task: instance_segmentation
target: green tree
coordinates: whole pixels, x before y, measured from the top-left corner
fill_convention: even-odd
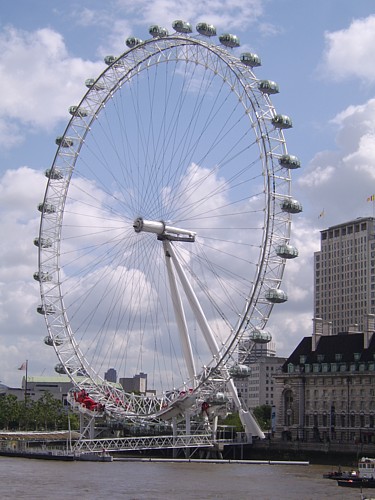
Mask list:
[[[38,401],[34,401],[30,399],[19,401],[15,395],[8,395],[0,396],[0,429],[11,430],[64,430],[69,428],[68,417],[70,421],[70,427],[73,431],[79,428],[79,419],[77,415],[73,414],[68,415],[67,410],[61,401],[54,398],[51,393],[45,392]]]
[[[263,431],[268,430],[270,429],[271,425],[271,413],[272,407],[269,405],[262,405],[255,408],[254,407],[253,413],[260,426]]]
[[[243,427],[238,412],[234,412],[227,415],[227,417],[220,422],[223,425],[233,426],[236,432],[243,432]]]
[[[7,430],[13,430],[18,429],[19,425],[20,415],[20,408],[19,403],[16,396],[7,394],[0,397],[0,428]]]

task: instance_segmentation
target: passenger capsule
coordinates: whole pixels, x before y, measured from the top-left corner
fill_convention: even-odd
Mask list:
[[[140,39],[136,37],[128,37],[125,42],[127,46],[127,47],[132,48],[143,43],[143,40]]]
[[[95,80],[96,79],[90,78],[85,81],[85,85],[90,89],[96,90],[97,91],[104,90],[105,88],[104,84]]]
[[[73,116],[84,117],[88,116],[88,111],[84,108],[83,108],[76,106],[70,106],[69,109],[69,113]]]
[[[277,246],[275,251],[278,256],[285,259],[293,259],[297,257],[298,257],[298,253],[299,253],[297,248],[291,245],[287,244],[283,244],[278,246]]]
[[[182,21],[183,20],[175,20],[172,24],[173,29],[177,32],[182,33],[192,33],[192,28],[190,24],[190,23]]]
[[[45,176],[50,179],[56,180],[60,180],[64,177],[63,176],[60,170],[56,168],[50,168],[45,171]]]
[[[235,35],[225,33],[219,36],[219,40],[221,44],[227,47],[232,48],[238,47],[240,46],[240,42],[239,38]]]
[[[273,81],[269,80],[263,80],[259,82],[258,87],[261,92],[270,95],[279,93],[279,87],[277,83]]]
[[[48,335],[44,337],[44,343],[49,346],[53,346],[53,339]]]
[[[265,295],[265,297],[269,302],[274,303],[282,303],[287,301],[288,299],[286,292],[280,289],[274,288],[270,288],[272,289],[268,289]]]
[[[285,198],[281,203],[281,211],[289,213],[294,214],[302,212],[303,210],[302,206],[300,202],[294,199],[290,198]]]
[[[38,211],[41,211],[39,212],[44,213],[51,214],[56,212],[56,207],[52,204],[44,202],[38,204]]]
[[[149,31],[150,35],[155,38],[165,37],[168,36],[168,31],[167,29],[157,25],[152,25],[151,27],[150,25]]]
[[[52,337],[48,335],[44,337],[44,343],[49,346],[53,346],[56,345],[58,346],[63,344],[62,340],[58,339],[52,339]]]
[[[272,340],[272,336],[270,332],[269,331],[256,328],[255,328],[251,331],[250,336],[250,340],[257,344],[264,344],[268,343]]]
[[[39,314],[46,315],[50,315],[55,313],[56,312],[54,306],[50,304],[46,305],[40,305],[37,307],[37,311]]]
[[[73,140],[70,138],[62,137],[60,136],[55,139],[56,146],[57,145],[63,148],[68,148],[73,146]]]
[[[224,392],[216,392],[218,393],[214,394],[207,399],[207,402],[209,402],[209,404],[216,405],[222,405],[227,403],[228,402],[228,398]]]
[[[43,272],[39,271],[33,274],[34,279],[39,282],[48,282],[52,280],[52,279],[51,275],[47,272]]]
[[[61,363],[60,363],[56,365],[55,366],[54,368],[57,373],[62,374],[66,374],[66,370],[63,364]]]
[[[113,64],[117,61],[118,58],[116,56],[112,55],[108,55],[104,57],[104,60],[105,64],[109,66]]]
[[[196,29],[199,34],[209,37],[214,36],[216,36],[216,27],[210,24],[205,23],[203,22],[204,23],[199,23],[196,25]]]
[[[34,245],[40,248],[48,248],[52,247],[52,240],[51,240],[48,238],[42,238],[36,237],[34,240]]]
[[[256,54],[252,53],[241,53],[240,58],[241,62],[247,66],[252,67],[257,67],[261,66],[261,61],[260,57]]]
[[[251,370],[249,366],[245,365],[238,364],[233,366],[232,366],[229,371],[231,377],[239,379],[247,378],[251,375]]]
[[[293,155],[285,154],[287,155],[282,155],[278,160],[280,165],[284,168],[293,169],[297,169],[301,167],[301,163],[298,157]]]
[[[271,121],[275,127],[276,128],[283,129],[287,129],[292,128],[292,121],[290,117],[286,115],[278,114],[277,115],[273,117]]]

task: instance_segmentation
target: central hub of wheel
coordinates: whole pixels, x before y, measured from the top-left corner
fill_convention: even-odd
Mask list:
[[[188,230],[167,225],[164,221],[156,221],[146,220],[141,217],[134,219],[133,226],[136,233],[145,232],[153,233],[157,235],[158,239],[162,240],[166,239],[172,241],[179,241],[194,242],[195,240],[196,233],[192,231]]]

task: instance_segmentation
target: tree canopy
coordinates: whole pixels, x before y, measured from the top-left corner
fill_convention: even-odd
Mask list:
[[[28,398],[24,401],[19,401],[16,396],[10,394],[0,395],[0,429],[7,430],[33,431],[64,430],[69,428],[68,417],[70,420],[70,429],[79,429],[79,421],[77,415],[71,414],[68,415],[67,409],[60,400],[55,399],[49,392],[45,392],[42,397],[35,401]]]

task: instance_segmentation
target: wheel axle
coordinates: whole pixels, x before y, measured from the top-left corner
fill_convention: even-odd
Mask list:
[[[157,221],[145,220],[141,217],[139,217],[134,220],[133,227],[135,232],[139,233],[143,231],[152,233],[156,234],[159,240],[179,241],[190,242],[194,242],[195,240],[196,233],[192,231],[188,230],[167,225],[162,221]]]

